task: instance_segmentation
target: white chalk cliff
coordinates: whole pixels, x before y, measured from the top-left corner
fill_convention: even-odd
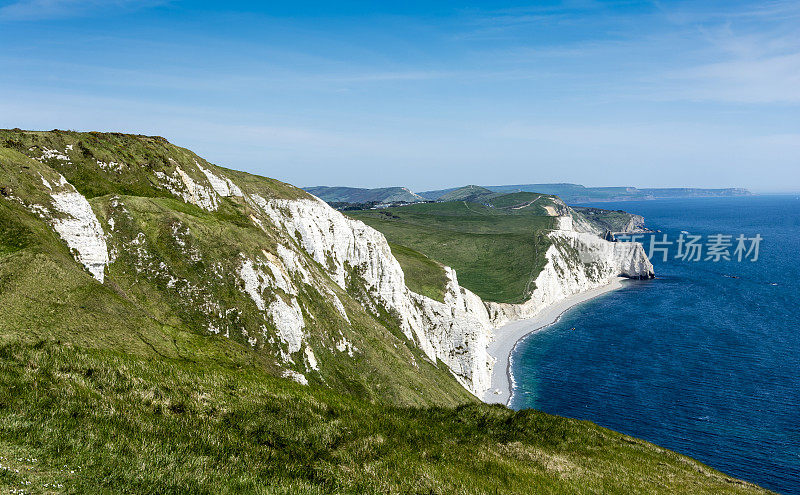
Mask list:
[[[459,285],[454,270],[447,268],[448,283],[443,303],[412,292],[405,285],[403,272],[382,234],[359,221],[347,218],[320,200],[314,199],[264,201],[261,206],[275,224],[300,241],[304,250],[329,271],[332,278],[342,287],[346,287],[349,275],[354,268],[370,293],[376,300],[397,315],[404,333],[418,345],[432,361],[439,359],[444,362],[462,385],[479,397],[489,388],[494,360],[487,352],[487,346],[493,335],[494,328],[508,321],[533,316],[547,306],[573,294],[604,285],[619,276],[646,278],[652,276],[653,268],[639,243],[610,243],[591,233],[573,231],[571,217],[562,216],[557,219],[558,229],[547,234],[553,242],[546,254],[548,262],[535,281],[536,286],[527,302],[518,305],[484,302],[476,295]]]
[[[486,352],[496,327],[508,321],[533,316],[545,307],[570,295],[603,285],[618,276],[652,277],[653,268],[639,243],[609,243],[593,233],[562,203],[553,209],[557,229],[547,234],[552,242],[546,253],[547,264],[535,280],[535,287],[526,303],[514,305],[486,302],[459,285],[455,271],[446,267],[447,284],[443,303],[415,293],[406,287],[403,271],[382,234],[360,221],[350,219],[313,196],[296,199],[267,198],[223,176],[219,170],[206,168],[195,162],[197,170],[174,168],[155,172],[160,187],[185,201],[210,211],[217,210],[224,197],[239,197],[258,213],[250,219],[263,230],[270,231],[268,222],[280,233],[277,255],[265,252],[255,260],[242,254],[238,275],[242,289],[277,330],[277,335],[288,353],[281,351],[285,362],[302,349],[306,371],[318,370],[318,361],[308,344],[302,309],[298,303],[295,282],[314,284],[348,322],[347,312],[335,293],[315,274],[314,260],[340,288],[347,290],[356,285],[364,295],[358,301],[372,313],[384,310],[395,317],[404,335],[424,352],[431,363],[441,361],[467,390],[479,397],[490,387],[494,359]],[[25,205],[46,218],[71,249],[75,258],[102,284],[109,259],[105,233],[86,199],[60,176],[56,182],[41,178],[50,200],[48,205]],[[335,348],[352,357],[358,350],[343,337]],[[294,370],[286,375],[302,383],[307,383],[306,377]],[[113,232],[114,226],[112,217],[108,223]]]
[[[438,359],[446,364],[460,383],[472,392],[477,394],[488,388],[493,360],[485,351],[493,328],[487,309],[480,298],[458,284],[455,272],[451,268],[446,270],[449,279],[443,303],[412,292],[405,285],[404,275],[399,263],[393,256],[386,240],[381,233],[359,221],[348,218],[318,199],[284,200],[267,200],[254,196],[255,201],[277,227],[296,240],[311,257],[327,270],[332,279],[342,288],[346,288],[351,278],[355,277],[375,302],[397,316],[402,332],[410,339],[434,362]]]
[[[555,230],[547,234],[552,243],[545,254],[547,263],[535,280],[535,288],[527,301],[521,304],[510,304],[486,302],[493,323],[498,326],[509,321],[532,317],[548,306],[569,296],[608,284],[613,279],[620,276],[632,278],[650,278],[653,274],[653,267],[640,243],[606,241],[593,234],[568,230]]]

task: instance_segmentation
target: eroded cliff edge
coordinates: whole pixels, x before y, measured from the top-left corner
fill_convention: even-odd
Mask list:
[[[558,222],[559,229],[546,234],[552,242],[546,253],[547,263],[535,280],[535,288],[524,304],[506,304],[483,301],[469,290],[459,285],[455,271],[447,267],[448,282],[443,303],[415,293],[406,288],[403,272],[382,234],[361,222],[346,217],[319,199],[275,200],[266,202],[263,207],[274,223],[299,240],[303,248],[318,262],[327,268],[332,278],[342,287],[347,287],[355,275],[361,279],[369,297],[364,302],[376,301],[397,316],[407,337],[414,340],[432,361],[441,360],[464,387],[480,398],[490,386],[494,359],[486,352],[495,328],[509,321],[531,317],[546,307],[571,295],[605,285],[616,277],[649,278],[653,277],[653,268],[640,243],[620,243],[605,241],[592,232],[578,231],[573,228],[573,219],[567,209]]]
[[[316,198],[291,191],[290,198],[274,196],[275,192],[254,183],[252,177],[215,167],[182,150],[175,151],[175,157],[144,164],[118,161],[78,144],[22,146],[16,140],[20,133],[14,133],[10,141],[19,151],[9,152],[8,163],[24,163],[2,171],[7,183],[3,198],[42,218],[67,245],[73,258],[100,284],[105,284],[111,266],[123,260],[133,281],[145,280],[179,296],[180,304],[206,331],[231,337],[237,328],[251,345],[274,349],[287,377],[303,383],[322,366],[318,352],[334,352],[351,357],[360,353],[352,332],[342,332],[353,317],[346,296],[352,295],[367,312],[396,319],[404,336],[415,344],[434,365],[444,364],[461,385],[480,398],[489,387],[494,361],[486,349],[496,327],[510,320],[529,317],[569,295],[600,286],[617,276],[650,277],[653,270],[640,244],[605,242],[566,206],[558,209],[558,228],[546,234],[552,242],[546,253],[547,264],[535,280],[535,288],[527,302],[515,305],[486,302],[459,284],[455,271],[446,267],[447,281],[443,303],[408,290],[402,269],[382,234],[359,221],[348,218]],[[170,197],[209,212],[236,207],[251,212],[250,222],[262,229],[270,242],[227,246],[239,252],[227,260],[209,258],[195,246],[192,231],[202,231],[202,226],[171,218],[158,232],[147,233],[142,218],[163,210],[162,205],[150,197]],[[316,296],[334,309],[330,318],[338,326],[324,329],[324,342],[308,328],[314,325],[315,313],[308,304]],[[169,243],[178,256],[170,262],[157,254],[162,243]],[[166,144],[150,138],[145,152]],[[231,287],[223,298],[215,286]],[[249,301],[250,309],[233,293],[237,291]],[[70,183],[65,176],[84,180],[80,185]],[[204,265],[206,272],[199,275],[195,267]],[[33,160],[24,162],[21,155],[23,151]],[[116,138],[89,136],[96,140]],[[162,229],[169,229],[168,240]]]

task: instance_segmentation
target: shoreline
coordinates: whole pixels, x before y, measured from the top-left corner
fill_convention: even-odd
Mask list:
[[[491,386],[483,395],[482,400],[486,403],[508,405],[513,397],[514,377],[511,371],[512,357],[518,343],[527,336],[552,325],[560,320],[561,316],[576,305],[604,294],[623,287],[623,282],[628,279],[617,277],[605,285],[569,296],[547,307],[534,317],[507,323],[495,330],[495,337],[488,347],[487,353],[496,359],[495,365],[492,371]]]

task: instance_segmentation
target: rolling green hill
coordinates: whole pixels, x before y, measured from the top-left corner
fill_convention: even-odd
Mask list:
[[[555,219],[550,215],[562,207],[553,197],[531,193],[517,193],[482,199],[486,204],[463,201],[418,204],[377,210],[352,211],[347,213],[382,232],[390,242],[410,248],[455,269],[461,284],[487,301],[518,303],[524,301],[534,288],[531,283],[545,264],[544,254],[549,244],[548,238],[535,233],[555,228]]]
[[[480,202],[480,198],[488,198],[495,194],[486,188],[474,185],[469,185],[448,192],[436,198],[437,201],[447,202],[448,201],[457,201]]]
[[[411,203],[424,200],[420,196],[403,187],[393,187],[369,189],[363,188],[341,187],[317,186],[303,188],[308,192],[318,197],[324,201],[332,203],[368,203],[373,202],[380,203],[407,202]]]
[[[600,493],[765,493],[760,488],[731,478],[686,457],[587,422],[481,404],[459,384],[443,363],[429,359],[403,332],[395,315],[369,296],[360,267],[352,267],[345,289],[331,278],[331,255],[318,262],[301,242],[300,232],[282,230],[263,205],[272,200],[279,214],[288,214],[288,203],[310,201],[303,191],[278,181],[218,167],[162,138],[119,134],[1,130],[0,135],[0,488],[11,493]],[[381,215],[417,236],[424,224],[440,241],[473,239],[473,256],[504,237],[510,240],[493,254],[523,248],[531,228],[548,229],[547,207],[558,206],[551,197],[523,194],[485,205],[462,203],[422,204],[369,215]],[[390,248],[412,275],[408,283],[439,298],[444,268],[422,250],[396,243]],[[538,262],[535,257],[515,266],[521,276]],[[324,220],[307,216],[300,227]],[[302,320],[302,335],[291,333]]]

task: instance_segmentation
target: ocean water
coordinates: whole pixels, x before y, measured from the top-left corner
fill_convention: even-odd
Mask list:
[[[800,494],[800,259],[800,196],[758,196],[754,197],[607,203],[591,205],[643,214],[649,227],[666,233],[669,240],[676,240],[681,230],[697,234],[762,235],[758,261],[691,261],[654,259],[656,280],[628,283],[624,289],[593,299],[568,311],[558,323],[525,338],[516,348],[512,371],[517,382],[511,405],[514,409],[535,408],[557,415],[590,420],[600,425],[644,439],[695,458],[726,473],[785,494]],[[678,252],[674,245],[670,257]]]

